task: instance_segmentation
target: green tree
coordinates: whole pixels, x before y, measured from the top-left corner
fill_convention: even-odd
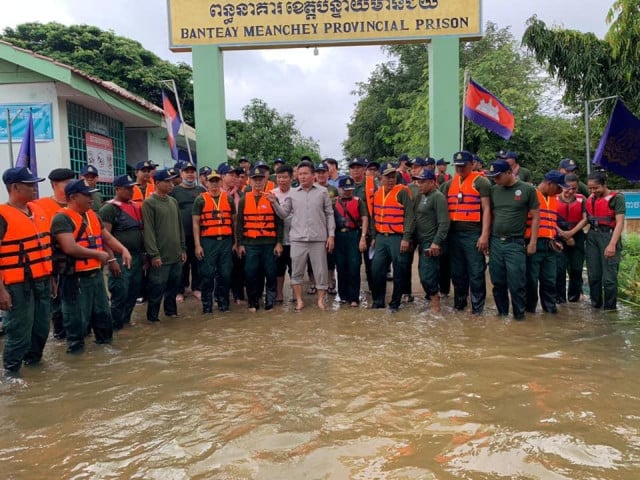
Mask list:
[[[191,66],[184,63],[173,64],[160,58],[146,49],[138,42],[92,26],[84,25],[67,26],[57,23],[25,23],[14,28],[5,28],[0,38],[12,44],[52,58],[107,81],[111,81],[157,105],[162,105],[160,80],[174,79],[179,94],[184,118],[191,125],[195,125]]]
[[[303,136],[296,127],[294,117],[290,114],[280,115],[276,110],[269,107],[262,99],[252,99],[249,105],[243,107],[243,117],[244,127],[238,133],[236,140],[236,146],[240,154],[254,160],[261,160],[271,163],[276,157],[280,157],[293,164],[304,154],[319,158],[319,146],[313,138]]]

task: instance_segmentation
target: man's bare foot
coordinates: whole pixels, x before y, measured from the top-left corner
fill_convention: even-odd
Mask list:
[[[324,310],[326,309],[326,304],[325,306],[324,300],[319,299],[317,303],[319,309]]]
[[[250,313],[254,313],[258,310],[254,307],[249,307],[248,310]]]
[[[297,300],[295,309],[293,310],[296,312],[300,312],[303,310],[304,306],[304,302],[301,300]]]

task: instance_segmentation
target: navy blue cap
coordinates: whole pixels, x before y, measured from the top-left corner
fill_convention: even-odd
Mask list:
[[[376,161],[369,161],[366,166],[367,168],[372,167],[374,167],[378,169],[380,168],[380,163]]]
[[[249,175],[251,179],[252,178],[261,177],[265,177],[265,172],[261,168],[256,166],[251,170]]]
[[[435,165],[436,163],[435,159],[431,157],[428,157],[426,160],[426,166],[431,165]]]
[[[559,168],[562,168],[568,171],[573,171],[579,168],[576,162],[572,159],[568,158],[565,158],[561,160],[559,164]]]
[[[453,157],[453,161],[454,165],[459,166],[463,166],[467,163],[468,163],[472,162],[473,158],[472,154],[470,152],[466,151],[462,151],[454,153]]]
[[[451,163],[446,161],[445,162],[444,158],[440,158],[442,159],[437,160],[436,164],[437,166],[444,165],[448,165]]]
[[[413,179],[422,180],[434,180],[436,179],[436,175],[434,171],[429,169],[423,169],[420,174],[411,176]]]
[[[163,169],[156,171],[153,175],[153,177],[156,182],[171,180],[177,178],[178,174],[177,173],[174,169]]]
[[[411,165],[416,166],[424,167],[427,166],[427,162],[424,158],[420,157],[416,157],[410,161]]]
[[[278,157],[273,160],[274,167],[276,164],[280,164],[284,165],[286,163],[283,158],[279,157]]]
[[[113,183],[114,187],[133,187],[136,183],[130,176],[125,174],[126,175],[122,175],[115,177]]]
[[[97,168],[93,165],[87,165],[82,168],[80,175],[84,176],[89,175],[94,175],[98,176],[99,172]]]
[[[178,169],[183,171],[188,169],[191,168],[195,170],[197,170],[197,168],[195,164],[192,162],[188,161],[183,163],[182,164]]]
[[[345,176],[340,178],[338,185],[340,189],[347,190],[351,190],[355,189],[355,184],[354,179],[348,176]]]
[[[511,166],[504,160],[495,160],[490,166],[489,170],[486,175],[490,177],[494,177],[500,174],[505,173],[511,170]]]
[[[367,165],[367,161],[363,158],[353,158],[349,163],[349,168],[355,166],[360,166],[364,167]]]
[[[239,160],[237,161],[240,163],[245,162],[250,163],[249,159],[245,156],[241,156]]]
[[[315,168],[316,171],[328,171],[328,165],[324,162],[320,162]]]
[[[387,162],[389,163],[383,163],[380,168],[381,170],[382,175],[384,176],[388,175],[397,171],[397,166],[393,163]]]
[[[155,163],[151,161],[147,160],[143,161],[140,161],[136,163],[135,168],[136,171],[147,169],[151,170],[155,167]]]
[[[481,166],[484,166],[484,162],[477,154],[473,154],[472,156],[473,160],[474,161],[478,162]]]
[[[84,179],[79,179],[68,183],[65,187],[65,193],[67,196],[73,194],[79,194],[90,195],[98,191],[99,189],[90,187],[85,183]]]
[[[231,167],[228,163],[224,162],[226,163],[222,163],[217,167],[216,172],[220,175],[225,175],[233,171],[233,167]]]
[[[51,171],[48,176],[48,179],[52,181],[63,181],[71,179],[74,179],[76,175],[74,171],[68,168],[56,168]]]
[[[565,182],[565,175],[560,172],[561,171],[555,170],[551,170],[545,174],[544,179],[545,180],[556,184],[562,188],[568,188]]]
[[[401,154],[400,156],[399,154],[398,160],[399,162],[404,161],[409,161],[409,156],[406,154]]]
[[[270,166],[265,162],[263,160],[259,160],[254,166],[256,168],[262,168],[268,170],[270,170]]]
[[[213,170],[208,166],[204,166],[199,169],[199,175],[203,175],[207,176],[212,173]]]
[[[5,185],[8,185],[18,183],[36,183],[44,181],[46,179],[37,177],[33,174],[29,168],[25,167],[14,167],[6,170],[3,174],[3,181]]]
[[[518,159],[518,155],[516,152],[512,151],[508,151],[500,150],[498,153],[497,157],[500,159],[506,159],[511,158],[516,160]]]

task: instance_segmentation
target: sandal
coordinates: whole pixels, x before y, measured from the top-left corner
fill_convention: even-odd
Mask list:
[[[313,295],[317,293],[317,289],[315,285],[308,287],[307,294],[309,295]]]
[[[330,287],[327,289],[327,293],[331,295],[336,295],[337,293],[337,291],[335,287]]]

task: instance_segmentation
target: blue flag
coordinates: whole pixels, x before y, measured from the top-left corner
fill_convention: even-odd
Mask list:
[[[17,167],[26,167],[30,169],[33,175],[37,177],[37,165],[36,160],[35,137],[34,126],[32,112],[30,111],[27,124],[15,165]],[[38,193],[37,184],[36,185],[36,193]]]
[[[629,111],[622,101],[618,99],[609,120],[593,159],[593,164],[599,165],[606,170],[617,174],[632,182],[640,181],[640,120]]]

